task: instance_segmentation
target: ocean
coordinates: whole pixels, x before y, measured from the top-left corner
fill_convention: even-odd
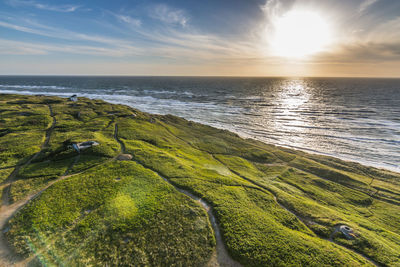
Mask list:
[[[82,97],[101,99],[113,103],[125,104],[146,112],[161,114],[173,114],[187,119],[232,131],[246,138],[250,137],[269,143],[315,153],[327,155],[400,172],[400,79],[334,78],[272,78],[196,77],[127,77],[17,76],[0,76],[0,93],[37,94],[53,95],[66,97],[75,94]]]

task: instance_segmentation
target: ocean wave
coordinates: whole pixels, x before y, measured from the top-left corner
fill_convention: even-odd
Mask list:
[[[16,85],[0,84],[0,88],[13,88],[30,89],[45,89],[62,90],[73,90],[74,88],[69,87],[65,87],[53,85]]]
[[[147,95],[143,96],[123,95],[97,94],[95,93],[79,93],[78,97],[86,97],[92,99],[99,99],[116,104],[124,104],[147,112],[159,114],[164,114],[176,112],[192,117],[194,111],[202,111],[207,110],[210,112],[219,110],[215,103],[211,102],[206,103],[196,102],[188,102],[175,99],[165,99]],[[71,94],[75,94],[77,92],[45,92],[13,90],[0,90],[1,93],[12,94],[16,94],[37,95],[39,94],[51,96],[69,97]],[[231,107],[229,113],[235,114],[239,113],[239,107]]]
[[[140,91],[147,94],[156,94],[173,95],[183,95],[191,97],[196,96],[207,96],[205,95],[198,95],[191,92],[186,91],[182,91],[166,90],[149,90],[148,89]]]
[[[0,93],[7,94],[16,94],[35,95],[41,95],[56,96],[60,96],[62,97],[69,96],[72,94],[74,94],[74,92],[53,92],[34,91],[18,90],[0,90]]]

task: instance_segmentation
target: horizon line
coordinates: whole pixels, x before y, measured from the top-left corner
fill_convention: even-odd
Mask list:
[[[244,78],[354,78],[377,79],[400,79],[400,76],[311,76],[281,75],[271,76],[267,75],[263,76],[259,75],[252,76],[240,75],[161,75],[152,75],[118,74],[0,74],[0,77],[10,76],[19,77],[175,77],[202,78],[200,77],[209,78]]]

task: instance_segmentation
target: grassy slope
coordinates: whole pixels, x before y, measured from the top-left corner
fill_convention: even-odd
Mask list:
[[[197,204],[174,189],[159,177],[157,173],[168,179],[179,188],[183,188],[201,197],[213,206],[224,241],[231,255],[245,266],[277,265],[350,266],[369,265],[368,261],[345,247],[351,248],[382,265],[395,266],[400,264],[400,175],[336,159],[276,147],[252,140],[245,140],[232,133],[170,116],[149,115],[120,105],[113,105],[94,100],[80,100],[76,106],[60,98],[16,96],[1,96],[0,147],[0,156],[6,160],[1,166],[11,166],[25,161],[40,149],[45,133],[52,121],[47,105],[51,105],[56,124],[51,134],[49,145],[33,162],[20,170],[11,188],[11,199],[16,201],[36,192],[65,173],[83,173],[59,181],[30,203],[11,220],[8,238],[20,254],[27,255],[36,252],[46,263],[94,264],[133,262],[137,265],[200,265],[207,261],[215,243],[207,216]],[[77,159],[76,153],[63,147],[63,142],[70,139],[74,141],[97,140],[102,144],[86,151]],[[337,234],[332,236],[334,243],[329,241],[335,225],[343,223],[355,228],[358,238],[350,241]],[[118,135],[135,162],[116,162],[112,160],[119,152],[120,147],[114,137],[115,123],[118,123]],[[26,133],[23,145],[17,141],[12,146],[10,137]],[[11,170],[1,169],[0,178],[5,181]],[[37,121],[34,125],[27,123],[29,116],[34,116]],[[21,116],[20,120],[13,120],[14,116]],[[28,110],[35,115],[25,115]]]

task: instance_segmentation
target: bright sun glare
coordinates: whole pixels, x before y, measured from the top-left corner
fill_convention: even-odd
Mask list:
[[[287,57],[304,57],[321,51],[331,42],[332,36],[330,27],[325,19],[315,12],[307,11],[294,10],[286,13],[275,21],[274,26],[275,33],[272,42],[273,53],[278,56]]]

